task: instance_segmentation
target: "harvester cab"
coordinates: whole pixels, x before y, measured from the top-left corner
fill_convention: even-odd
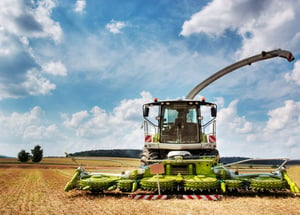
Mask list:
[[[160,101],[156,98],[154,102],[143,105],[144,127],[145,141],[144,148],[141,159],[142,163],[146,165],[158,159],[170,158],[176,156],[182,156],[192,158],[194,158],[205,155],[212,156],[218,156],[219,154],[216,148],[216,121],[217,105],[213,103],[207,102],[203,98],[201,101],[195,100],[174,100]]]

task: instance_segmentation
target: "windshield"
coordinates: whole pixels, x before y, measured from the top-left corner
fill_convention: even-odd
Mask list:
[[[190,123],[197,123],[197,111],[196,107],[192,107],[188,109],[183,109],[165,108],[164,111],[163,115],[164,119],[164,123],[175,123],[176,119],[183,119],[185,122]]]
[[[198,109],[196,105],[179,104],[174,104],[172,105],[167,105],[162,108],[161,123],[161,138],[162,142],[186,143],[197,142],[199,141],[199,128],[198,117],[197,111]]]

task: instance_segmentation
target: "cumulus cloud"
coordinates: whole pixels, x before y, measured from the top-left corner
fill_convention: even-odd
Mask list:
[[[243,115],[243,117],[238,117],[237,110],[237,108],[238,100],[235,100],[231,102],[227,108],[225,108],[221,109],[219,115],[218,120],[221,127],[224,124],[226,124],[226,128],[228,128],[237,133],[248,133],[252,131],[252,123],[248,122]]]
[[[4,113],[0,113],[1,140],[6,139],[10,139],[10,137],[18,137],[22,139],[40,139],[43,137],[53,138],[53,134],[57,132],[57,128],[55,124],[49,125],[46,124],[45,112],[39,106],[35,106],[29,111],[24,113],[20,113],[14,112],[9,115],[5,115]]]
[[[9,98],[18,98],[30,95],[47,95],[57,87],[44,77],[40,71],[42,66],[45,72],[55,75],[66,76],[67,71],[63,64],[59,61],[55,62],[50,62],[41,66],[41,61],[35,54],[35,52],[30,43],[36,40],[50,40],[56,43],[61,42],[63,34],[59,23],[55,21],[51,18],[52,10],[57,6],[54,0],[29,1],[5,0],[0,2],[0,58],[1,62],[0,69],[1,76],[0,81],[0,99]]]
[[[142,138],[143,132],[140,128],[142,123],[142,117],[141,108],[143,104],[152,100],[151,94],[147,92],[142,92],[140,98],[124,100],[111,112],[107,112],[98,106],[93,107],[90,111],[85,110],[74,113],[69,117],[68,115],[64,115],[64,126],[69,129],[73,130],[78,138],[89,139],[92,141],[93,139],[97,140],[97,148],[142,148]]]
[[[62,35],[62,31],[59,23],[52,20],[51,15],[53,8],[56,6],[54,1],[50,0],[44,0],[34,3],[31,1],[5,0],[2,0],[0,4],[0,25],[2,30],[11,34],[18,36],[22,36],[36,38],[43,38],[48,37],[52,39],[57,42],[61,41]]]
[[[58,76],[67,76],[67,70],[64,64],[60,61],[55,62],[51,61],[51,62],[46,63],[42,65],[43,72],[53,75]]]
[[[298,125],[299,129],[300,127],[300,118],[299,114],[300,110],[300,102],[296,102],[292,100],[286,100],[284,106],[277,108],[268,112],[269,118],[268,123],[267,121],[266,131],[269,132],[278,131],[279,129],[290,128]]]
[[[65,126],[72,128],[77,128],[81,125],[83,120],[88,117],[89,117],[89,115],[88,111],[82,111],[72,114],[71,118],[69,119],[68,120],[66,115],[65,114],[63,118],[67,119],[66,120],[64,123]]]
[[[20,112],[4,113],[0,112],[0,132],[1,154],[3,153],[10,156],[16,156],[18,152],[22,149],[28,151],[34,147],[34,145],[41,145],[44,150],[46,156],[55,154],[59,155],[63,155],[63,145],[61,145],[67,138],[65,134],[63,134],[61,130],[57,124],[50,123],[46,116],[46,112],[39,106],[36,106],[27,112],[19,113]]]
[[[3,27],[0,26],[0,57],[4,57],[9,56],[12,54],[16,53],[19,49],[18,45],[18,41],[12,40],[10,34],[4,31]]]
[[[24,97],[30,95],[34,96],[41,95],[49,95],[55,88],[56,90],[56,85],[44,77],[42,76],[41,72],[35,69],[30,69],[25,72],[25,74],[11,74],[16,76],[12,77],[9,75],[10,76],[3,76],[0,80],[0,100],[8,98],[19,98]]]
[[[300,5],[299,1],[284,1],[277,0],[273,1],[270,5],[268,1],[250,0],[243,0],[245,1],[233,0],[226,1],[218,0],[214,0],[192,16],[189,20],[185,21],[182,27],[181,35],[186,36],[197,33],[203,33],[213,37],[218,37],[224,34],[228,30],[235,31],[241,36],[243,44],[238,53],[240,57],[248,56],[261,51],[277,48],[283,48],[298,52],[298,48],[300,44],[300,33],[299,29],[295,27],[299,21],[300,17],[300,13],[297,9]]]
[[[73,10],[78,13],[83,13],[86,6],[86,1],[84,0],[77,0]]]
[[[267,122],[266,126],[264,130],[264,137],[265,141],[268,141],[270,148],[273,149],[279,153],[285,154],[288,151],[290,156],[299,157],[300,146],[299,143],[300,136],[299,132],[300,128],[300,119],[299,115],[300,109],[300,102],[295,101],[291,100],[287,100],[282,107],[279,107],[268,112],[269,118]]]
[[[54,124],[47,126],[39,126],[33,125],[29,126],[24,130],[24,134],[23,135],[24,139],[33,140],[40,140],[42,141],[46,139],[47,140],[51,140],[53,137],[53,135],[57,135],[59,132],[59,131],[56,125]]]
[[[290,82],[294,82],[298,85],[300,85],[300,60],[298,60],[294,63],[294,67],[292,71],[293,72],[288,73],[285,75],[285,79],[289,82],[292,81]]]
[[[260,157],[264,158],[271,157],[277,158],[284,157],[289,157],[298,158],[299,156],[300,145],[298,144],[300,136],[299,132],[300,128],[300,119],[299,115],[300,107],[300,102],[289,100],[285,101],[284,105],[271,110],[267,113],[268,119],[266,122],[252,122],[248,120],[243,116],[239,116],[237,109],[238,100],[234,100],[226,107],[220,109],[218,114],[217,123],[217,131],[218,147],[222,156],[237,156]]]
[[[106,26],[106,29],[110,31],[109,32],[113,33],[114,34],[119,34],[123,32],[121,30],[127,26],[128,25],[124,22],[120,21],[111,20],[110,23],[109,22]]]
[[[41,76],[41,75],[38,71],[34,70],[29,70],[26,74],[26,79],[21,85],[22,89],[30,95],[46,95],[56,88],[56,85],[52,83],[48,80]]]
[[[113,119],[112,117],[113,122],[117,124],[118,123],[132,121],[139,121],[141,115],[142,105],[148,102],[152,102],[152,97],[150,93],[148,92],[142,92],[141,94],[141,98],[133,99],[126,99],[122,100],[119,106],[113,109]]]

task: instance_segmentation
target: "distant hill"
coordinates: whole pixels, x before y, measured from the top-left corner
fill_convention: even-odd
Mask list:
[[[220,160],[220,162],[224,164],[237,162],[240,161],[245,160],[250,158],[244,157],[222,157]],[[274,165],[280,165],[282,162],[278,159],[271,159],[269,160],[265,160],[251,161],[252,164],[257,164]],[[300,165],[300,160],[289,160],[286,165]]]
[[[85,151],[72,153],[69,155],[74,156],[83,156],[100,157],[119,157],[136,158],[140,158],[141,152],[142,152],[141,150],[129,149],[114,149],[112,150],[95,150]]]
[[[300,165],[300,160],[291,160],[289,161],[288,161],[287,165]]]
[[[237,162],[240,161],[245,160],[250,158],[244,157],[221,157],[220,160],[220,162],[224,164]]]
[[[11,158],[11,157],[3,155],[0,155],[0,158]]]
[[[117,149],[103,150],[99,149],[101,150],[94,150],[86,151],[71,153],[70,156],[81,157],[81,156],[86,157],[114,157],[135,158],[140,158],[142,151],[143,150],[131,149]],[[247,159],[250,159],[246,157],[221,157],[220,162],[224,164],[232,163]],[[276,164],[276,160],[267,160],[265,161],[260,161],[256,164]],[[300,165],[300,160],[291,160],[286,164],[289,165]]]

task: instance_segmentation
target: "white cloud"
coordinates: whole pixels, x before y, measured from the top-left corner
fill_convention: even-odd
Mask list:
[[[300,133],[299,134],[300,126],[300,118],[298,113],[300,112],[300,103],[292,100],[285,101],[284,106],[273,109],[268,112],[269,119],[265,122],[258,121],[254,122],[249,122],[243,115],[242,117],[238,115],[237,108],[238,101],[234,100],[226,107],[220,109],[218,114],[217,123],[217,143],[221,156],[244,156],[248,157],[275,158],[287,157],[292,158],[299,158],[300,144],[299,145]]]
[[[22,88],[30,95],[46,95],[56,88],[56,85],[50,82],[50,81],[43,77],[41,75],[38,71],[34,70],[29,70],[26,75],[26,79],[21,85]]]
[[[237,108],[238,100],[234,100],[229,104],[227,108],[224,108],[220,110],[218,116],[218,124],[221,126],[223,126],[229,129],[233,132],[238,133],[249,133],[254,130],[253,129],[252,123],[246,120],[244,116],[242,117],[238,117],[237,110]]]
[[[37,8],[35,12],[35,16],[36,18],[42,26],[44,32],[43,36],[48,36],[54,40],[54,41],[58,42],[62,39],[63,33],[59,23],[54,21],[51,17],[52,9],[56,6],[54,1],[50,0],[43,0],[45,1],[40,1]]]
[[[47,64],[41,65],[42,57],[36,54],[37,52],[31,45],[40,40],[51,40],[58,44],[62,39],[63,33],[60,24],[52,19],[52,11],[56,6],[56,2],[51,0],[31,1],[5,0],[0,1],[0,53],[1,63],[0,68],[1,72],[0,87],[0,99],[9,98],[18,98],[30,95],[47,95],[57,87],[48,80],[38,71],[40,66],[44,67],[45,72],[49,72],[54,75],[60,75],[65,76],[67,71],[63,64],[58,61]]]
[[[225,102],[223,97],[216,97],[214,98],[215,100],[216,105],[217,104],[219,108],[223,108],[224,106],[224,102]]]
[[[114,34],[118,34],[123,33],[120,31],[128,25],[124,22],[120,21],[111,20],[111,22],[106,25],[106,29],[110,30],[108,31]]]
[[[53,125],[46,126],[38,125],[40,126],[34,125],[30,125],[24,129],[23,138],[31,141],[34,140],[40,140],[42,141],[46,139],[46,140],[50,140],[53,139],[54,136],[52,135],[55,135],[57,139],[57,133],[58,135],[59,131],[56,125],[52,124]]]
[[[71,128],[78,128],[84,119],[88,117],[89,115],[87,111],[79,111],[81,112],[74,113],[70,119],[68,119],[66,115],[63,118],[67,119],[64,121],[64,125]]]
[[[264,133],[264,140],[269,142],[269,150],[272,149],[279,154],[285,154],[286,157],[291,156],[299,158],[300,144],[299,145],[300,135],[300,118],[299,114],[300,110],[300,103],[292,100],[287,100],[282,107],[277,108],[268,112],[269,118],[267,122],[266,126],[263,131]]]
[[[83,13],[86,6],[86,0],[77,0],[73,10],[78,13]]]
[[[189,36],[195,33],[202,33],[218,37],[224,34],[226,30],[236,31],[242,38],[243,45],[242,46],[238,53],[240,57],[249,56],[263,50],[268,50],[276,48],[281,48],[291,50],[299,53],[298,48],[300,44],[300,30],[294,27],[298,25],[300,17],[300,13],[297,9],[300,5],[300,1],[286,1],[274,0],[270,5],[268,1],[257,1],[247,0],[243,1],[235,0],[224,1],[220,0],[214,0],[205,7],[191,17],[190,20],[184,22],[180,35]]]
[[[1,150],[0,154],[3,154],[11,156],[16,156],[18,152],[22,149],[29,151],[36,145],[41,145],[44,149],[44,156],[55,155],[63,155],[64,146],[62,143],[67,140],[66,135],[60,130],[56,124],[51,124],[47,118],[44,110],[40,106],[36,106],[27,112],[22,113],[14,112],[8,114],[0,112],[0,138]]]
[[[0,29],[0,56],[9,56],[15,53],[19,50],[18,44],[13,40],[11,39],[10,35],[6,32]]]
[[[293,72],[288,73],[285,75],[285,79],[288,81],[293,81],[298,85],[300,86],[300,60],[298,60],[294,63],[294,67],[292,71]]]
[[[143,132],[140,128],[142,124],[142,106],[144,103],[152,101],[152,96],[147,92],[142,92],[140,98],[135,99],[123,100],[113,111],[109,113],[97,106],[93,107],[90,111],[82,111],[75,113],[73,113],[71,117],[64,116],[64,125],[68,128],[73,130],[78,138],[82,138],[83,143],[85,139],[89,139],[90,143],[96,145],[96,148],[142,148]]]
[[[234,5],[234,1],[227,1],[224,5],[224,1],[212,1],[205,7],[200,11],[192,15],[191,20],[185,21],[182,27],[181,35],[185,36],[189,36],[195,33],[202,33],[200,32],[206,33],[212,36],[219,36],[224,33],[225,29],[230,28],[236,28],[235,23],[237,22],[241,22],[244,20],[235,20],[236,18],[232,12]],[[218,14],[218,16],[215,15]]]
[[[64,64],[61,63],[61,61],[54,62],[52,61],[47,63],[46,63],[42,65],[43,72],[53,75],[58,76],[67,76],[67,70]]]
[[[295,127],[295,126],[300,128],[300,114],[299,116],[300,110],[300,102],[296,102],[292,100],[286,100],[284,106],[277,108],[268,112],[269,117],[270,117],[267,123],[266,130],[266,132],[275,132],[279,130],[280,129],[284,129],[291,128]]]
[[[6,115],[0,112],[1,139],[5,138],[9,139],[11,137],[18,137],[22,139],[27,138],[40,139],[43,132],[38,132],[41,131],[48,132],[43,134],[49,137],[54,137],[48,133],[50,132],[52,135],[56,127],[55,125],[48,125],[50,126],[45,125],[45,113],[39,106],[35,106],[29,111],[24,113],[20,113],[14,112],[9,115]]]
[[[141,116],[142,106],[145,103],[150,102],[152,101],[152,97],[150,93],[148,92],[142,92],[141,94],[141,98],[133,99],[125,100],[127,99],[122,100],[119,106],[115,108],[114,107],[112,121],[117,124],[123,122],[135,121],[139,121]]]
[[[0,4],[0,26],[2,30],[14,35],[18,36],[22,36],[36,38],[43,38],[48,37],[52,39],[57,42],[61,41],[62,35],[62,30],[59,23],[54,21],[51,17],[52,9],[56,6],[54,1],[50,0],[43,0],[36,3],[31,2],[27,1],[27,2],[15,0],[3,0]]]

